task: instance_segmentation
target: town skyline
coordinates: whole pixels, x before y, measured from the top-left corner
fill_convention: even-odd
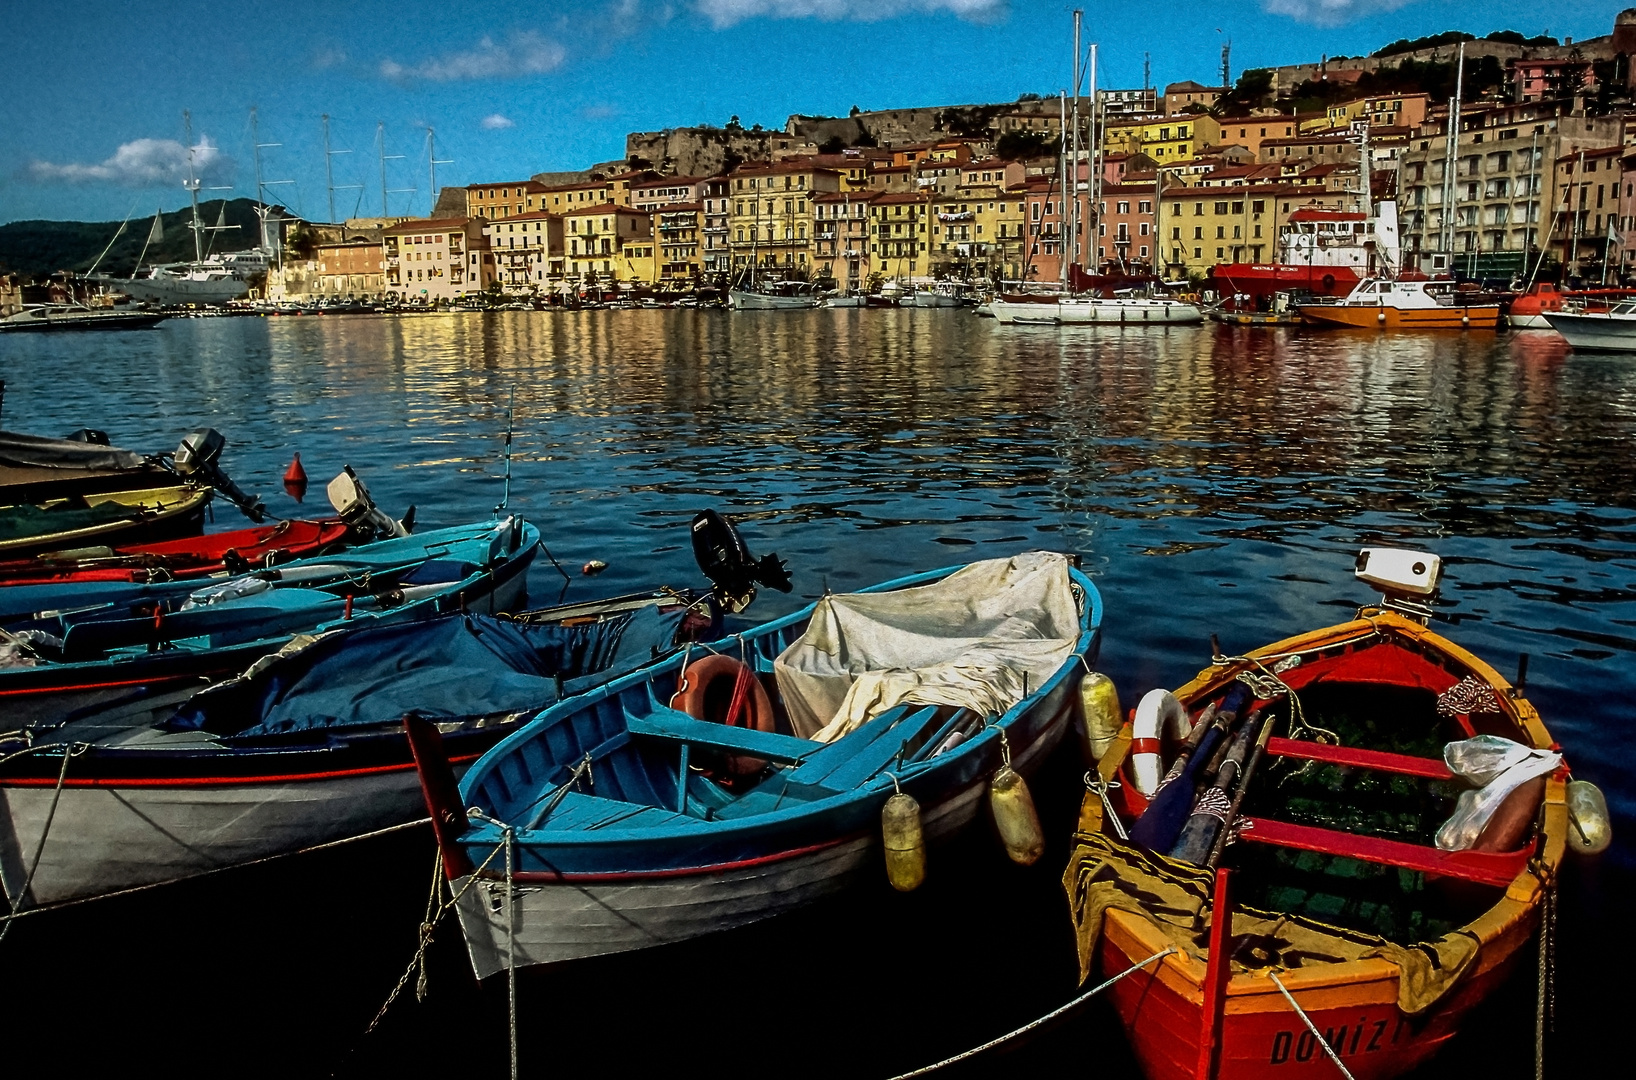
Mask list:
[[[436,131],[439,188],[576,168],[624,156],[626,133],[729,120],[778,129],[790,113],[844,115],[854,104],[864,110],[1014,100],[1020,93],[1053,93],[1069,84],[1068,6],[992,0],[925,0],[868,7],[845,0],[702,0],[677,5],[618,0],[540,19],[523,8],[487,7],[480,25],[462,12],[410,22],[366,5],[329,18],[297,5],[302,17],[274,27],[232,17],[239,5],[209,5],[151,26],[155,12],[136,4],[98,17],[131,24],[129,34],[75,35],[76,14],[21,13],[12,23],[42,47],[21,50],[20,81],[49,83],[61,68],[95,69],[94,77],[53,85],[51,112],[18,116],[0,145],[0,222],[34,219],[117,220],[186,204],[183,110],[190,109],[202,198],[255,196],[252,141],[263,145],[263,174],[277,196],[306,218],[330,217],[320,114],[328,113],[338,217],[381,213],[378,135],[385,136],[392,215],[429,211],[428,125]],[[1157,30],[1140,10],[1087,11],[1086,41],[1101,41],[1101,87],[1141,87],[1146,52],[1154,86],[1182,80],[1219,81],[1220,46],[1232,38],[1232,70],[1371,52],[1393,40],[1455,28],[1479,35],[1501,28],[1579,38],[1605,34],[1618,4],[1557,4],[1546,27],[1535,8],[1503,1],[1488,5],[1478,26],[1441,0],[1365,5],[1339,0],[1244,0],[1204,8],[1175,27]],[[250,106],[259,107],[259,137],[250,137]],[[96,55],[122,47],[125,64]],[[197,34],[178,31],[179,23],[201,20]]]

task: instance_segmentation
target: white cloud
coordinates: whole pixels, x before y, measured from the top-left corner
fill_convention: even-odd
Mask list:
[[[425,59],[418,64],[406,65],[390,59],[382,60],[379,66],[380,76],[393,81],[423,80],[441,82],[522,77],[547,73],[559,67],[566,60],[567,52],[560,44],[545,38],[533,30],[511,35],[503,44],[486,35],[472,48]]]
[[[484,117],[480,122],[480,126],[485,130],[501,130],[515,128],[515,122],[502,114],[497,113]]]
[[[344,65],[348,59],[348,55],[342,48],[330,46],[317,49],[313,54],[311,61],[311,67],[317,70],[326,70]]]
[[[40,182],[88,183],[112,183],[128,187],[146,187],[185,183],[189,173],[189,150],[177,140],[138,139],[123,144],[105,161],[95,164],[66,163],[60,164],[37,160],[31,163],[27,170],[28,175]],[[202,135],[193,152],[193,174],[206,185],[232,179],[235,167],[234,161]]]
[[[1323,26],[1334,26],[1393,11],[1417,0],[1263,0],[1262,8],[1269,13],[1288,16],[1300,22]]]
[[[1003,16],[1007,12],[1008,0],[695,0],[694,7],[719,30],[751,18],[815,18],[827,21],[849,20],[876,21],[912,14],[948,13],[970,21],[989,21]]]

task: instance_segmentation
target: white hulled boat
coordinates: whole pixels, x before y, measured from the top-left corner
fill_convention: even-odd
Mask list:
[[[1636,352],[1636,300],[1616,304],[1604,312],[1576,312],[1562,311],[1541,313],[1546,322],[1566,339],[1571,348],[1577,351],[1601,351]]]

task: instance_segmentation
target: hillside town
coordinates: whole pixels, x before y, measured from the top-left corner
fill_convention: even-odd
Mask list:
[[[575,172],[506,177],[441,190],[431,217],[299,225],[310,256],[269,272],[268,297],[381,297],[437,303],[480,292],[547,298],[630,285],[680,291],[754,272],[857,293],[891,281],[1055,282],[1066,278],[1067,263],[1200,282],[1219,264],[1271,262],[1296,222],[1317,212],[1357,215],[1358,230],[1376,202],[1397,200],[1404,262],[1483,279],[1525,275],[1541,262],[1574,277],[1622,278],[1636,261],[1636,182],[1636,115],[1629,108],[1636,50],[1636,11],[1626,11],[1608,36],[1576,43],[1449,39],[1403,52],[1244,72],[1235,85],[1184,81],[1157,88],[1097,90],[1094,99],[1025,97],[1013,103],[857,112],[842,118],[791,116],[779,132],[728,125],[629,134],[625,158]],[[1371,84],[1451,79],[1463,52],[1465,86],[1450,154],[1451,96],[1370,88]]]
[[[779,130],[728,124],[630,133],[623,157],[575,171],[504,177],[438,190],[430,215],[309,222],[267,207],[265,303],[360,300],[439,305],[485,293],[489,300],[560,301],[640,290],[681,295],[749,279],[804,283],[846,295],[876,292],[889,283],[1073,284],[1074,275],[1128,274],[1199,286],[1219,267],[1291,260],[1290,240],[1304,229],[1347,233],[1372,264],[1378,242],[1405,268],[1481,281],[1569,280],[1622,281],[1636,270],[1636,110],[1636,8],[1618,14],[1610,35],[1578,42],[1500,32],[1481,39],[1455,32],[1389,46],[1369,55],[1232,73],[1227,49],[1215,80],[1130,89],[1083,87],[1079,97],[1026,94],[1012,103],[859,111],[840,117],[792,115]]]

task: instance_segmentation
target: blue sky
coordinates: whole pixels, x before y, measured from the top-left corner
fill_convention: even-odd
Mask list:
[[[190,110],[209,196],[253,194],[249,107],[258,106],[263,154],[267,178],[296,181],[273,189],[306,217],[328,217],[320,115],[330,114],[332,158],[336,183],[365,185],[336,192],[338,215],[380,212],[377,124],[384,125],[390,189],[393,214],[427,209],[426,127],[435,127],[440,186],[514,178],[621,157],[625,132],[729,119],[780,127],[790,112],[840,114],[850,109],[1013,100],[1022,92],[1051,93],[1070,82],[1069,4],[1028,0],[592,0],[574,4],[489,2],[479,5],[354,2],[46,4],[4,0],[8,102],[0,120],[0,219],[115,219],[183,206],[183,110]],[[1140,86],[1145,52],[1157,84],[1189,78],[1213,82],[1222,41],[1231,37],[1233,70],[1371,51],[1396,38],[1459,28],[1479,35],[1501,28],[1582,38],[1608,33],[1620,3],[1419,0],[1171,0],[1167,3],[1087,4],[1087,39],[1102,42],[1103,85]]]

